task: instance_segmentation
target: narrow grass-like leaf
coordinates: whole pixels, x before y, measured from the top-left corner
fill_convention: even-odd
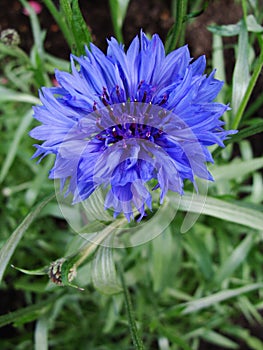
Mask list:
[[[249,349],[254,350],[262,350],[263,348],[263,343],[261,340],[250,334],[250,330],[248,329],[241,328],[241,327],[235,324],[235,327],[225,327],[223,330],[225,333],[230,335],[234,337],[240,341],[242,339],[247,345]]]
[[[224,58],[223,41],[221,36],[214,34],[213,37],[213,54],[212,59],[213,67],[216,67],[216,77],[217,79],[226,82],[225,65]],[[221,103],[225,103],[225,98],[224,98],[226,86],[224,84],[223,88],[217,98],[217,101]]]
[[[11,265],[12,267],[21,272],[29,275],[44,275],[48,273],[48,268],[47,266],[45,267],[33,270],[29,270],[21,268],[19,268],[13,265]]]
[[[244,310],[246,310],[247,317],[246,315],[247,320],[251,323],[253,323],[256,321],[257,323],[262,325],[263,323],[263,319],[259,312],[260,310],[258,312],[256,305],[253,305],[252,303],[247,296],[244,295],[239,298],[238,303],[243,314],[245,315]]]
[[[52,15],[56,22],[60,28],[63,34],[65,39],[70,47],[72,47],[73,38],[72,34],[69,29],[66,22],[65,16],[63,11],[59,11],[54,4],[55,3],[51,0],[43,0],[44,3]],[[62,6],[65,1],[61,0],[60,3],[61,8]],[[67,2],[68,4],[68,1],[66,0]]]
[[[212,277],[213,273],[212,262],[211,257],[208,250],[203,241],[197,234],[193,233],[190,234],[192,235],[187,235],[186,240],[187,238],[188,244],[188,248],[194,257],[201,271],[206,279],[208,280]]]
[[[88,46],[92,40],[91,34],[83,17],[79,7],[78,0],[72,0],[72,23],[71,21],[72,30],[75,40],[75,44],[77,52],[76,52],[79,56],[83,54],[85,54],[85,45]]]
[[[263,26],[260,25],[257,21],[254,15],[251,14],[247,16],[246,20],[248,31],[256,33],[262,33],[263,31]]]
[[[212,330],[206,330],[203,335],[202,338],[208,342],[212,344],[214,344],[222,348],[223,349],[238,349],[239,347],[239,345],[235,342],[226,337],[219,333]]]
[[[72,51],[79,56],[85,53],[85,45],[89,46],[89,45],[92,40],[91,34],[80,10],[78,0],[60,0],[60,5],[62,13],[66,21],[66,28],[67,26],[66,32],[64,29],[64,35],[67,35],[68,39],[68,42],[70,42]],[[50,5],[49,4],[50,9],[55,12]]]
[[[187,7],[187,1],[185,0],[178,0],[176,4],[177,4],[176,16],[174,25],[171,28],[168,33],[165,43],[165,50],[167,54],[174,50],[176,48],[182,29],[183,23],[186,17]]]
[[[21,63],[30,64],[30,60],[27,54],[22,50],[18,47],[8,46],[0,42],[0,53],[17,58],[21,60]]]
[[[163,326],[160,322],[160,324],[158,324],[158,329],[161,334],[167,337],[170,341],[179,346],[179,349],[186,350],[192,350],[192,349],[183,338],[183,335],[178,336],[180,335],[177,334],[173,328],[172,331],[167,327]]]
[[[189,210],[189,206],[191,205],[190,212],[198,213],[211,216],[239,224],[244,225],[251,228],[256,229],[261,231],[263,227],[263,214],[257,210],[253,210],[249,208],[245,208],[239,205],[230,203],[226,201],[210,197],[205,197],[200,195],[197,197],[192,198],[192,195],[188,193],[185,193],[180,202],[179,210]],[[173,194],[169,194],[170,202],[173,205],[177,206],[178,199],[175,195],[173,200]],[[205,204],[203,207],[203,202]]]
[[[50,170],[54,161],[54,157],[49,157],[46,161],[45,165],[42,168],[35,177],[31,185],[28,189],[25,194],[25,202],[26,202],[28,206],[32,206],[35,202],[40,191],[43,185],[43,183],[48,177],[49,170]]]
[[[39,318],[37,322],[36,321],[35,336],[35,350],[48,350],[48,318],[44,316],[40,318]]]
[[[251,194],[250,198],[253,203],[259,203],[259,205],[262,201],[263,195],[263,185],[262,174],[260,174],[259,172],[253,174],[253,182]]]
[[[224,142],[226,146],[232,143],[238,142],[253,135],[255,135],[262,132],[263,130],[263,121],[260,120],[256,123],[243,129],[236,134],[231,136],[232,137],[228,140],[227,140]],[[215,149],[215,150],[213,153],[213,158],[215,158],[218,154],[222,152],[222,148],[219,147]]]
[[[242,118],[246,107],[253,91],[257,81],[259,77],[262,70],[263,64],[263,40],[260,35],[259,37],[258,35],[258,40],[260,45],[261,51],[259,56],[257,60],[256,61],[252,75],[247,88],[245,92],[244,96],[240,103],[239,107],[236,113],[232,126],[233,129],[237,129]],[[239,73],[242,74],[242,72]]]
[[[263,166],[263,157],[259,157],[259,158],[250,159],[245,161],[240,160],[240,161],[233,162],[229,164],[220,166],[212,167],[210,170],[215,180],[215,185],[217,181],[234,179],[238,177],[242,177],[262,168]]]
[[[45,57],[48,64],[49,62],[52,66],[52,71],[53,73],[53,68],[56,67],[58,69],[66,71],[69,69],[69,63],[68,61],[54,56],[47,53],[46,53]]]
[[[214,34],[218,35],[223,36],[229,37],[238,35],[240,31],[241,23],[239,22],[235,24],[223,25],[211,25],[207,26],[207,29]]]
[[[39,104],[40,102],[41,101],[37,98],[31,95],[23,93],[20,93],[16,91],[0,86],[0,101],[10,101],[23,102],[33,104]]]
[[[20,0],[20,1],[25,9],[28,11],[32,29],[34,40],[34,42],[36,46],[39,57],[43,60],[44,51],[43,44],[43,37],[41,31],[40,25],[38,20],[38,16],[37,15],[33,9],[29,4],[28,2],[24,0]]]
[[[60,6],[62,13],[66,20],[69,25],[72,21],[72,14],[71,1],[69,0],[60,0]]]
[[[246,258],[255,241],[256,235],[254,234],[248,234],[246,238],[236,247],[226,261],[222,264],[217,272],[216,272],[214,280],[215,285],[219,285],[235,271]]]
[[[19,324],[26,323],[27,319],[29,323],[30,322],[36,319],[41,315],[47,311],[58,297],[58,296],[53,294],[50,298],[49,298],[33,305],[23,308],[21,308],[16,311],[3,315],[0,316],[0,327],[13,323]]]
[[[249,73],[248,48],[248,34],[246,25],[243,19],[241,23],[238,44],[237,53],[236,57],[237,57],[233,75],[233,86],[231,106],[233,111],[233,115],[235,116],[247,89],[249,83],[250,77]]]
[[[92,265],[92,280],[95,288],[101,292],[105,294],[110,294],[109,295],[118,293],[122,291],[122,287],[118,281],[113,256],[113,248],[104,246],[100,246],[97,251]]]
[[[180,308],[184,307],[180,313],[184,315],[199,311],[209,307],[214,306],[214,304],[233,298],[246,293],[263,288],[263,283],[254,283],[256,284],[251,284],[243,287],[232,289],[224,290],[214,294],[188,302],[182,305],[178,305],[178,307],[172,308],[174,309],[166,312],[170,314],[176,313],[176,308]]]
[[[210,25],[207,27],[209,31],[215,34],[222,36],[235,36],[239,34],[242,26],[242,21],[239,21],[239,22],[235,24],[223,25]],[[249,32],[259,33],[263,33],[263,27],[259,24],[258,24],[254,15],[248,15],[246,19],[247,28]]]
[[[150,267],[153,283],[153,290],[156,292],[163,290],[169,282],[169,272],[171,267],[174,263],[176,259],[172,236],[171,228],[169,226],[162,234],[151,241],[152,254],[152,258],[150,261],[151,266]]]
[[[118,41],[123,43],[122,28],[122,27],[126,14],[129,3],[130,0],[109,0],[109,2],[111,13],[111,17],[115,34]]]
[[[4,180],[15,158],[16,154],[17,153],[19,144],[22,138],[32,121],[33,120],[32,115],[32,110],[30,109],[31,110],[27,111],[25,115],[21,118],[21,122],[18,127],[14,135],[14,137],[11,143],[10,142],[10,147],[6,158],[3,164],[0,175],[0,183]]]
[[[54,198],[54,195],[48,197],[37,205],[34,210],[31,211],[17,228],[11,235],[0,251],[0,282],[2,281],[2,277],[12,255],[24,234],[32,222],[38,215],[43,207],[50,201]]]

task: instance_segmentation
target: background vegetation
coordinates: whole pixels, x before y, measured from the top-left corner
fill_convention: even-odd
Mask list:
[[[81,3],[81,12],[77,0],[42,1],[42,13],[37,14],[26,0],[19,0],[17,12],[27,8],[30,27],[19,33],[22,47],[14,33],[2,31],[0,47],[1,70],[0,103],[1,139],[0,158],[1,163],[0,180],[1,184],[0,285],[1,312],[0,321],[0,348],[5,350],[87,349],[91,350],[128,349],[192,350],[219,349],[245,349],[262,350],[263,297],[263,235],[262,132],[263,128],[262,111],[263,102],[261,73],[263,61],[262,21],[263,5],[260,0],[236,1],[232,24],[204,21],[211,8],[228,13],[225,1],[144,1],[152,10],[141,18],[147,22],[145,30],[150,34],[159,31],[166,44],[167,53],[189,39],[193,52],[199,52],[201,47],[193,44],[197,30],[201,25],[205,42],[207,32],[212,44],[201,52],[208,55],[209,70],[217,67],[217,78],[227,81],[219,97],[220,102],[230,103],[232,108],[225,116],[226,128],[238,128],[240,132],[229,140],[225,149],[213,148],[215,164],[209,167],[216,181],[210,184],[203,213],[195,224],[184,234],[182,227],[191,196],[191,192],[185,196],[175,218],[162,234],[150,242],[133,248],[117,249],[100,248],[95,255],[90,247],[92,255],[82,263],[73,282],[85,290],[71,287],[68,274],[83,240],[66,222],[54,197],[54,183],[47,178],[54,158],[48,157],[38,164],[30,159],[34,151],[28,132],[36,123],[32,117],[32,105],[39,103],[37,90],[42,86],[52,86],[54,68],[69,70],[69,64],[65,57],[71,51],[81,55],[84,45],[92,40],[99,44],[114,31],[118,40],[127,43],[137,32],[127,19],[134,10],[136,19],[142,15],[135,10],[137,1],[119,0]],[[73,254],[74,259],[69,258],[62,277],[64,287],[51,283],[46,272],[50,263]],[[54,46],[59,36],[63,50],[48,49],[46,32],[42,27],[43,18],[52,19]],[[92,8],[98,21],[106,14],[111,19],[94,34],[92,25],[84,19],[87,8]],[[190,212],[198,212],[199,201],[193,202]],[[33,37],[27,42],[22,35],[28,35],[29,29]],[[153,16],[148,24],[147,14]],[[18,271],[11,264],[26,271]],[[10,29],[17,23],[8,23]],[[159,12],[152,9],[163,9]]]

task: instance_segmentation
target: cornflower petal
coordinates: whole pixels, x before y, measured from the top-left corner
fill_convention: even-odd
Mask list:
[[[104,209],[113,209],[114,217],[122,213],[130,222],[135,216],[139,222],[152,207],[152,191],[160,189],[160,204],[164,201],[167,191],[173,191],[183,196],[184,180],[190,180],[196,188],[195,177],[213,181],[212,176],[207,169],[206,162],[213,162],[213,157],[207,147],[216,144],[224,148],[223,141],[230,135],[238,132],[234,130],[225,131],[221,117],[230,107],[214,101],[224,83],[215,78],[215,70],[208,76],[204,74],[206,63],[204,55],[193,61],[186,45],[165,56],[164,46],[157,33],[150,39],[142,31],[131,43],[127,53],[114,37],[108,40],[108,49],[106,55],[92,43],[84,56],[78,57],[71,55],[71,73],[56,71],[57,87],[44,88],[39,92],[42,105],[34,107],[34,116],[41,124],[30,132],[31,137],[43,141],[42,145],[35,145],[36,151],[33,157],[42,158],[51,153],[56,155],[55,163],[49,174],[50,179],[60,179],[62,190],[66,189],[66,195],[71,193],[73,197],[73,204],[86,200],[100,186],[105,190]]]

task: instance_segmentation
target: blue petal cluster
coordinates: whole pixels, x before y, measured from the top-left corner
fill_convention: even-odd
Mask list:
[[[140,213],[139,221],[144,215],[147,207],[151,209],[151,191],[160,188],[160,202],[162,202],[167,191],[171,190],[182,195],[184,180],[188,179],[193,183],[196,176],[212,181],[212,177],[206,167],[206,162],[214,162],[207,146],[217,144],[224,148],[223,140],[236,131],[225,131],[223,127],[224,123],[220,118],[229,106],[214,101],[224,83],[214,78],[214,71],[208,76],[204,74],[206,63],[204,55],[195,60],[190,57],[188,47],[184,46],[166,55],[163,44],[157,34],[150,39],[142,32],[140,38],[135,37],[127,51],[113,38],[108,41],[108,49],[106,55],[92,44],[83,57],[71,56],[71,73],[56,71],[55,75],[59,86],[50,88],[42,88],[40,95],[42,105],[34,107],[34,117],[42,124],[32,130],[30,134],[33,138],[45,141],[40,145],[35,145],[37,149],[33,157],[42,157],[50,153],[57,155],[54,166],[50,173],[50,179],[61,179],[62,188],[67,185],[68,193],[73,193],[73,202],[77,203],[88,198],[99,185],[109,190],[105,198],[105,209],[113,208],[115,216],[123,212],[129,222],[134,216],[134,208]]]

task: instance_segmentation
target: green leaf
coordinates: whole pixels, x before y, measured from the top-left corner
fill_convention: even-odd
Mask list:
[[[22,50],[18,47],[8,46],[0,42],[0,52],[4,54],[4,55],[8,55],[20,59],[22,64],[30,64],[30,61],[28,55]]]
[[[217,271],[215,275],[214,280],[215,285],[219,285],[233,273],[242,263],[246,258],[252,247],[255,242],[257,235],[253,234],[248,234],[246,238],[235,248],[231,254],[227,259],[220,267],[218,271]]]
[[[176,48],[180,35],[182,31],[183,22],[184,22],[186,18],[187,8],[187,1],[185,0],[178,0],[176,3],[176,16],[174,25],[172,26],[167,35],[167,37],[165,43],[165,50],[167,54],[174,50]]]
[[[8,314],[0,316],[0,327],[13,323],[17,324],[21,324],[25,323],[30,322],[36,319],[41,315],[42,315],[52,306],[54,302],[58,297],[57,295],[52,295],[51,297],[46,300],[44,300],[31,306],[25,307],[13,312],[9,312]]]
[[[170,329],[166,326],[165,326],[160,323],[158,325],[158,329],[161,334],[166,336],[171,342],[180,346],[175,349],[186,350],[192,350],[192,347],[189,346],[187,342],[183,339],[184,334],[180,334],[180,335],[177,334],[173,326],[172,329]]]
[[[214,272],[213,272],[211,256],[204,242],[199,236],[199,235],[192,231],[191,235],[187,235],[186,238],[188,242],[187,246],[191,253],[195,259],[201,271],[206,279],[208,280],[212,277]]]
[[[238,45],[236,57],[237,57],[235,66],[233,74],[233,83],[232,98],[231,105],[234,117],[236,114],[244,96],[246,92],[249,83],[250,77],[249,71],[248,48],[249,48],[248,43],[248,34],[245,22],[241,20],[240,32],[238,41]]]
[[[44,316],[43,316],[36,322],[35,335],[35,350],[48,350],[48,318]]]
[[[207,26],[207,29],[211,32],[215,34],[220,36],[224,36],[228,37],[235,36],[239,34],[241,25],[239,21],[238,23],[234,24],[224,25],[211,25]]]
[[[71,24],[72,20],[72,16],[71,1],[69,0],[60,0],[60,7],[63,15],[68,23]],[[45,1],[46,3],[46,0]]]
[[[111,17],[113,24],[115,34],[118,41],[123,43],[122,28],[125,17],[130,0],[109,0],[109,2],[111,13]]]
[[[228,36],[226,37],[239,35],[242,27],[242,20],[235,24],[223,25],[210,25],[207,27],[209,31],[215,34],[222,36]],[[253,15],[249,15],[248,17],[247,15],[246,22],[247,28],[249,32],[262,33],[263,31],[263,27],[259,24],[257,23],[256,19]]]
[[[218,166],[213,166],[209,169],[211,172],[215,180],[215,182],[210,185],[216,184],[217,181],[222,181],[239,178],[239,177],[243,177],[249,174],[262,168],[263,166],[263,157],[259,157],[261,158],[248,159],[250,160],[242,161],[243,160],[234,161],[231,163],[226,165]]]
[[[171,314],[172,314],[178,310],[175,309],[180,309],[183,307],[182,311],[180,313],[184,315],[193,313],[207,308],[213,306],[217,303],[236,297],[249,292],[263,288],[263,283],[254,283],[256,284],[251,284],[243,287],[232,289],[224,290],[214,294],[188,302],[184,304],[179,305],[166,313]]]
[[[24,116],[21,119],[21,121],[14,135],[13,139],[10,143],[10,145],[7,156],[5,159],[4,163],[3,163],[0,175],[0,184],[4,180],[15,158],[16,154],[18,150],[19,144],[26,131],[33,120],[32,115],[32,111],[30,108],[30,110],[26,112]]]
[[[263,41],[261,37],[262,36],[258,36],[258,40],[261,48],[260,54],[255,63],[251,79],[250,78],[248,86],[245,91],[244,96],[240,103],[237,111],[236,112],[232,125],[232,129],[237,129],[240,122],[243,116],[246,107],[253,91],[255,87],[257,81],[261,73],[263,65]]]
[[[175,213],[178,208],[175,204],[179,205],[180,197],[174,193],[174,197],[172,197],[172,201],[177,196],[176,202],[174,202],[175,206],[170,204],[168,197],[167,196],[165,200],[153,217],[150,219],[142,223],[134,224],[133,231],[132,235],[130,235],[131,230],[127,232],[129,232],[129,246],[136,246],[146,242],[150,241],[156,237],[166,229],[172,221],[174,219]],[[179,197],[179,201],[178,198]]]
[[[263,26],[260,25],[257,21],[254,15],[251,14],[247,16],[246,21],[247,26],[248,30],[248,31],[256,33],[262,33],[263,31]]]
[[[225,82],[226,81],[225,66],[224,57],[223,40],[221,36],[214,34],[213,37],[213,50],[212,63],[213,67],[216,67],[216,78]],[[225,98],[224,100],[223,96],[225,93],[226,86],[224,85],[218,97],[217,96],[217,101],[223,103],[225,102]]]
[[[40,102],[41,101],[37,98],[31,95],[23,93],[20,93],[16,91],[0,86],[0,101],[11,101],[22,102],[32,104],[39,104]]]
[[[236,324],[235,327],[231,328],[228,327],[224,329],[224,333],[225,332],[238,339],[238,340],[242,339],[248,346],[249,349],[254,350],[262,350],[263,348],[263,342],[259,339],[255,337],[250,334],[250,330],[239,327]]]
[[[60,5],[61,11],[58,11],[58,10],[52,0],[43,0],[44,3],[60,28],[69,47],[72,47],[73,43],[73,37],[71,32],[68,27],[66,19],[70,19],[71,20],[72,15],[69,1],[67,0],[60,0]],[[69,6],[70,13],[67,13],[67,6]],[[62,70],[67,70],[68,68],[64,69]]]
[[[21,272],[29,275],[44,275],[48,273],[48,269],[50,269],[46,266],[42,268],[32,270],[22,269],[24,268],[19,268],[13,265],[11,265],[12,267]]]
[[[75,43],[77,51],[76,53],[80,56],[80,55],[85,54],[85,45],[89,47],[89,45],[92,40],[91,34],[83,17],[79,7],[78,0],[72,0],[72,23],[71,21],[72,30],[75,39]]]
[[[92,265],[92,280],[95,288],[101,292],[105,294],[110,294],[109,295],[118,293],[122,291],[122,287],[118,281],[113,256],[113,248],[105,246],[100,246],[97,251],[94,259]]]
[[[263,121],[259,120],[253,125],[249,126],[244,129],[243,129],[236,134],[231,136],[232,137],[228,140],[227,140],[224,142],[226,146],[230,144],[235,142],[239,142],[239,141],[249,137],[253,135],[257,134],[263,131]],[[213,157],[216,157],[221,151],[222,153],[222,148],[220,148],[218,147],[213,153]]]
[[[28,2],[24,0],[20,0],[20,1],[24,8],[26,8],[29,14],[30,21],[32,29],[34,40],[34,44],[36,45],[36,49],[41,60],[42,62],[44,54],[43,41],[43,37],[40,26],[37,14],[35,12]]]
[[[263,226],[263,214],[257,210],[253,210],[249,208],[245,208],[237,204],[233,204],[226,201],[210,197],[202,196],[200,195],[192,197],[192,194],[186,193],[181,197],[179,209],[201,214],[203,215],[207,215],[239,224],[244,225],[251,228],[256,229],[261,231]],[[175,205],[177,207],[179,201],[177,197],[172,194],[169,194],[170,201],[171,205]]]
[[[44,206],[50,201],[54,198],[54,195],[48,197],[37,205],[34,210],[31,211],[17,228],[11,235],[0,251],[0,282],[1,282],[6,268],[9,262],[9,261],[13,254],[23,235],[28,228],[32,222],[38,215]]]
[[[206,330],[202,336],[201,337],[208,342],[212,344],[214,344],[222,348],[223,349],[238,349],[239,347],[239,345],[235,342],[226,337],[219,333],[212,330]]]
[[[152,253],[152,258],[150,261],[150,270],[152,275],[153,285],[153,290],[156,292],[163,290],[167,285],[170,281],[169,276],[170,268],[176,259],[173,242],[171,229],[170,225],[166,230],[157,237],[151,241]]]
[[[71,47],[71,51],[79,56],[85,53],[85,45],[89,46],[90,42],[92,41],[92,37],[90,32],[80,10],[78,0],[60,0],[61,13],[64,18],[66,22],[66,26],[60,19],[56,10],[52,5],[49,0],[45,0],[48,4],[50,10],[54,17],[60,25],[63,30],[64,35]]]
[[[34,179],[31,183],[30,187],[27,190],[25,194],[25,201],[28,206],[32,206],[35,202],[42,188],[43,184],[48,177],[49,172],[54,162],[54,154],[52,158],[52,156],[48,158],[42,168],[37,174]]]

